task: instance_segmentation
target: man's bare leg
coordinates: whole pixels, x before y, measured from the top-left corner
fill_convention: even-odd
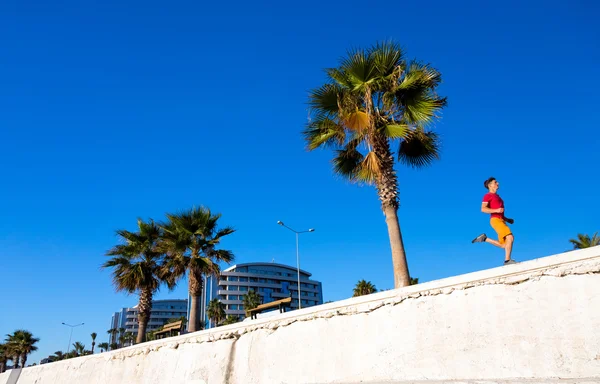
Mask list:
[[[514,240],[514,238],[512,234],[508,235],[505,239],[505,243],[503,248],[505,249],[505,262],[511,260],[511,256]]]
[[[506,247],[498,241],[488,238],[484,241],[486,242],[503,249]]]

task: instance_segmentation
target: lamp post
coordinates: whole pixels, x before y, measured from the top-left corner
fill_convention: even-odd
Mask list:
[[[74,327],[75,328],[84,325],[84,323],[79,324],[75,325],[71,325],[63,322],[62,325],[64,325],[70,327],[71,329],[69,340],[68,347],[66,351],[66,355],[67,353],[68,355],[71,344],[71,340]]]
[[[304,231],[297,231],[286,225],[281,221],[277,221],[277,225],[278,224],[282,226],[295,233],[296,237],[296,244],[297,266],[298,289],[298,305],[300,310],[301,308],[301,296],[300,277],[300,273],[299,250],[299,234],[304,233],[312,232],[316,231],[312,228],[309,229]]]

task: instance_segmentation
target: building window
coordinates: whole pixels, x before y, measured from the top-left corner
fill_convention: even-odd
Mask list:
[[[247,282],[248,280],[248,278],[246,277],[240,277],[239,280],[241,282]]]
[[[230,276],[226,279],[229,281],[238,281],[238,277],[236,276]]]

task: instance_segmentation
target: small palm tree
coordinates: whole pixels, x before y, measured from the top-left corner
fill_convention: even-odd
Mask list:
[[[356,285],[353,291],[353,297],[356,297],[371,294],[377,292],[377,290],[375,286],[369,281],[363,280],[359,280]]]
[[[8,359],[7,350],[6,345],[0,343],[0,374],[4,372],[5,372]]]
[[[110,349],[111,351],[114,350],[118,349],[118,344],[113,342],[113,343],[110,344]]]
[[[164,258],[162,253],[158,249],[158,242],[161,235],[161,230],[151,219],[148,223],[138,218],[138,232],[132,232],[125,230],[117,230],[117,235],[125,243],[117,245],[107,252],[107,256],[115,256],[103,264],[103,268],[113,268],[113,282],[117,291],[124,291],[131,294],[139,293],[138,311],[139,309],[138,320],[139,325],[136,343],[143,342],[151,312],[153,295],[165,280],[163,265]],[[126,329],[120,327],[119,333],[122,337]],[[174,288],[174,284],[169,284],[170,288]]]
[[[91,354],[95,353],[94,352],[94,350],[96,343],[95,341],[97,337],[97,333],[93,332],[95,333],[91,333],[92,343]]]
[[[214,323],[214,326],[218,326],[226,318],[225,307],[217,297],[209,302],[207,310],[208,316],[210,320]]]
[[[576,239],[572,239],[568,240],[573,244],[574,249],[581,249],[588,248],[600,245],[600,237],[597,231],[591,236],[588,234],[578,234]]]
[[[52,357],[53,362],[54,361],[57,361],[65,359],[65,354],[61,351],[55,351]]]
[[[7,347],[11,353],[12,351],[13,361],[16,368],[19,364],[19,357],[20,359],[20,365],[22,368],[26,367],[27,357],[32,352],[37,351],[37,347],[35,344],[41,339],[33,337],[32,333],[26,330],[17,330],[11,335],[7,335]]]
[[[255,308],[261,304],[261,299],[260,295],[253,290],[249,290],[248,293],[243,295],[243,301],[244,309],[246,313],[246,316],[249,316],[249,312],[250,310]]]
[[[126,332],[125,335],[125,340],[129,346],[133,345],[133,343],[135,339],[134,334],[130,332]]]
[[[232,324],[239,322],[239,317],[235,315],[227,315],[223,323],[223,325],[227,325]]]
[[[308,150],[320,148],[334,148],[334,172],[354,182],[375,185],[386,220],[392,253],[395,287],[408,286],[411,281],[397,212],[399,205],[397,172],[394,166],[396,160],[408,166],[416,168],[427,166],[439,157],[438,135],[426,129],[438,116],[439,112],[446,104],[446,99],[438,96],[435,90],[441,81],[441,75],[437,70],[421,63],[407,61],[399,45],[392,43],[382,43],[365,50],[355,50],[342,60],[339,67],[326,70],[328,82],[310,93],[311,118],[304,132]]]
[[[410,285],[415,285],[419,284],[419,278],[412,278],[411,276],[410,281]]]
[[[85,347],[85,345],[80,342],[76,342],[72,344],[73,348],[73,353],[74,351],[75,356],[80,356],[84,355]]]
[[[119,348],[123,348],[125,345],[126,340],[127,342],[126,336],[123,334],[118,337]]]
[[[108,351],[109,345],[107,342],[101,342],[103,343],[99,343],[98,346],[101,350],[101,353],[105,352],[103,351]]]
[[[188,289],[191,300],[189,320],[187,328],[189,332],[195,332],[201,329],[199,311],[203,285],[203,274],[219,275],[220,271],[219,262],[231,263],[234,258],[233,254],[230,250],[217,249],[223,237],[233,233],[234,229],[230,227],[218,228],[218,221],[221,215],[212,213],[207,207],[193,207],[192,209],[174,214],[166,214],[168,222],[161,224],[163,231],[162,243],[163,251],[167,253],[166,274],[171,278],[170,283],[174,285],[176,281],[188,274]]]

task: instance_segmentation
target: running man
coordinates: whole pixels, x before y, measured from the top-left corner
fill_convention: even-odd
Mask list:
[[[486,242],[501,248],[505,249],[505,265],[517,263],[511,259],[511,255],[514,239],[512,232],[506,223],[513,224],[514,220],[506,217],[504,214],[504,203],[502,199],[497,193],[499,186],[498,182],[495,178],[491,177],[484,182],[484,186],[489,192],[484,195],[481,208],[482,213],[491,214],[490,224],[498,235],[498,240],[489,239],[486,234],[481,234],[471,242],[473,243]]]

